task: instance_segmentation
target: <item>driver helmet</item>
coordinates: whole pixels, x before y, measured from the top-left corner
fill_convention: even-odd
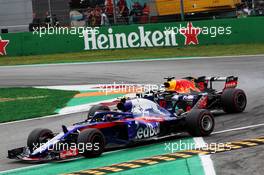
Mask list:
[[[173,80],[169,81],[164,83],[164,84],[166,91],[175,91],[176,86],[177,82],[176,80]]]
[[[117,108],[123,112],[130,112],[132,109],[132,103],[129,99],[129,101],[121,102],[117,104]]]

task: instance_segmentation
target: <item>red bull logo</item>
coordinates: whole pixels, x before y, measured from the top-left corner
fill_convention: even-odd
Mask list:
[[[192,91],[200,92],[200,91],[196,86],[194,82],[189,80],[183,79],[179,79],[181,80],[172,80],[168,82],[164,83],[166,90],[171,91],[175,91],[179,93],[190,93],[192,89]]]

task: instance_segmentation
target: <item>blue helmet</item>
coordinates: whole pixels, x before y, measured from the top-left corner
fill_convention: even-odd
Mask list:
[[[128,101],[118,103],[117,106],[118,109],[124,112],[131,112],[132,108],[132,103],[129,99]]]

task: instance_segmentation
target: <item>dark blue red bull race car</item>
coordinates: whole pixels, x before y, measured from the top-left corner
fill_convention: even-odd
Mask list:
[[[168,80],[164,84],[164,90],[151,91],[146,93],[138,94],[139,97],[149,99],[155,102],[172,113],[178,115],[191,111],[194,109],[205,109],[211,111],[221,110],[227,113],[238,113],[243,112],[246,107],[247,101],[245,92],[241,89],[236,88],[238,83],[238,77],[231,76],[227,77],[209,77],[204,76],[196,78],[191,77],[187,77],[180,79],[176,79],[173,77],[164,78]],[[225,82],[224,87],[221,86],[217,88],[213,87],[214,82]]]
[[[93,106],[88,113],[88,118],[84,121],[68,127],[62,125],[62,132],[58,133],[54,133],[48,129],[39,128],[32,131],[29,135],[27,141],[27,146],[10,150],[8,152],[8,158],[29,161],[43,161],[58,160],[81,156],[87,157],[95,157],[99,156],[111,145],[129,145],[140,142],[148,141],[152,139],[157,139],[179,133],[186,132],[193,136],[207,136],[211,134],[214,129],[214,118],[211,110],[217,108],[223,108],[223,103],[229,103],[224,110],[230,112],[242,112],[246,105],[246,97],[243,90],[235,90],[237,78],[235,77],[224,78],[226,82],[224,90],[221,92],[212,91],[214,90],[206,85],[212,81],[216,81],[218,78],[204,78],[201,81],[196,79],[188,78],[177,82],[173,82],[173,78],[169,78],[165,84],[165,91],[140,94],[139,97],[128,99],[123,99],[117,104],[117,108],[112,110],[109,107],[100,105]],[[182,93],[174,89],[181,84]],[[230,106],[236,108],[231,110]],[[218,81],[223,81],[219,77]]]

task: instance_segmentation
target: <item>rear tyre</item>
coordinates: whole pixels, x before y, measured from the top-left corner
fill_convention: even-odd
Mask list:
[[[213,116],[211,112],[205,109],[193,109],[187,116],[186,118],[186,122],[188,133],[193,136],[207,136],[211,134],[214,129],[214,126],[215,124]]]
[[[227,113],[238,113],[243,112],[246,107],[247,101],[246,95],[244,91],[240,89],[229,88],[224,90],[221,96],[221,100],[223,108],[223,110]]]
[[[110,111],[110,108],[108,106],[96,105],[94,106],[92,106],[88,112],[87,119],[92,119],[90,118],[94,116],[96,112],[98,112],[102,111],[100,112],[105,111]]]
[[[51,130],[47,129],[39,128],[35,129],[29,134],[27,141],[27,146],[28,146],[30,151],[32,152],[42,144],[47,142],[48,140],[53,138],[54,136],[54,135]]]
[[[99,130],[94,128],[90,128],[81,132],[78,137],[77,141],[79,149],[79,153],[83,156],[87,158],[96,157],[100,156],[103,152],[105,147],[105,139],[103,133]]]

